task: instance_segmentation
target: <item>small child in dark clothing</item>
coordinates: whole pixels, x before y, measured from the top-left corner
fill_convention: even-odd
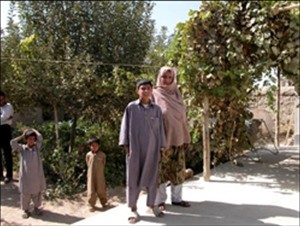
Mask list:
[[[104,169],[106,161],[106,157],[105,153],[99,150],[100,144],[100,140],[97,138],[89,138],[88,143],[90,150],[86,155],[86,163],[88,168],[87,179],[87,188],[88,202],[90,206],[91,206],[90,211],[94,211],[95,209],[95,205],[98,197],[104,209],[107,205],[106,183],[105,178]]]

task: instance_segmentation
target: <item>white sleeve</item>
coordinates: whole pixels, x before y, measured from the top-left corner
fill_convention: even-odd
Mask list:
[[[39,132],[37,135],[37,139],[36,144],[38,149],[40,150],[42,146],[42,142],[43,138],[41,134]]]
[[[3,106],[1,110],[1,124],[6,121],[12,118],[14,113],[13,108],[11,104],[7,104]]]
[[[22,145],[18,143],[18,138],[14,138],[16,139],[12,139],[10,142],[11,146],[13,151],[16,151],[21,152],[23,149]]]

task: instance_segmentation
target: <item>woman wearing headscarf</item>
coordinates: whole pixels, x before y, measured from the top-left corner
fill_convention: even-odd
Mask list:
[[[191,140],[187,124],[186,111],[182,96],[177,86],[176,72],[173,68],[165,66],[159,70],[155,89],[153,91],[153,101],[161,107],[162,112],[167,144],[166,149],[163,153],[160,165],[159,187],[156,198],[156,203],[163,211],[165,208],[165,204],[167,197],[166,191],[167,183],[171,182],[171,197],[172,205],[176,205],[184,207],[188,207],[191,205],[187,202],[182,200],[182,185],[185,179],[185,152]]]

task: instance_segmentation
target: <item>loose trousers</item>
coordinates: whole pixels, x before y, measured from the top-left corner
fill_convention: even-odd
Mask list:
[[[127,186],[126,191],[127,203],[129,208],[137,207],[137,203],[141,189],[140,187],[131,187]],[[147,201],[146,205],[149,207],[153,207],[155,202],[155,200],[157,193],[157,185],[153,185],[155,186],[147,187]]]
[[[42,193],[40,192],[36,194],[25,194],[21,193],[21,209],[25,211],[28,211],[29,209],[31,200],[33,201],[35,209],[36,208],[37,208],[41,207],[42,201],[41,203],[42,197]]]
[[[10,144],[10,140],[12,139],[11,130],[11,129],[10,125],[0,125],[0,149],[3,150],[4,157],[5,161],[6,175],[6,177],[11,178],[12,178],[13,174],[13,169],[12,150]],[[2,150],[0,153],[0,175],[1,177],[5,176],[3,175]]]
[[[98,198],[99,198],[101,205],[104,206],[107,202],[107,196],[105,191],[101,193],[98,193],[94,192],[88,195],[88,202],[90,205],[90,206],[94,207],[96,203],[97,199]]]
[[[160,185],[157,190],[157,193],[155,201],[155,205],[158,205],[162,203],[165,203],[167,199],[167,193],[166,191],[167,187],[167,183],[164,183]],[[182,200],[182,184],[176,185],[171,184],[171,202],[181,202]]]

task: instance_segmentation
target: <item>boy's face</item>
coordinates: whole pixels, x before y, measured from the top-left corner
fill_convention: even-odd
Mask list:
[[[90,149],[93,153],[94,152],[98,151],[99,147],[99,144],[96,142],[92,142],[90,145]]]
[[[5,96],[0,96],[0,106],[4,106],[5,102]]]
[[[34,136],[30,136],[26,138],[26,140],[28,147],[31,147],[29,148],[33,147],[36,141],[36,137]]]
[[[147,101],[151,98],[152,92],[152,86],[149,84],[145,84],[138,87],[140,88],[137,89],[137,93],[142,100]]]

